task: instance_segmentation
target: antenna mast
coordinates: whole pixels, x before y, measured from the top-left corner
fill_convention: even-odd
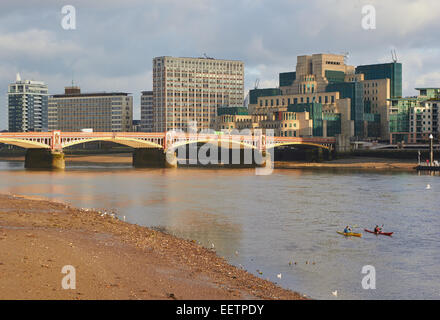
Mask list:
[[[398,59],[397,58],[397,54],[395,49],[393,50],[391,50],[392,59],[394,63],[396,63]]]

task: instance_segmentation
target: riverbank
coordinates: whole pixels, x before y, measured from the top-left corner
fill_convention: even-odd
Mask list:
[[[177,238],[162,232],[124,222],[108,214],[85,209],[78,209],[62,203],[32,199],[9,195],[0,195],[0,299],[228,299],[303,299],[300,294],[281,288],[273,283],[254,276],[246,271],[230,265],[213,251],[202,247],[197,243]],[[61,272],[64,265],[73,265],[76,270],[76,289],[63,290],[61,283],[64,276]]]
[[[413,160],[381,158],[364,157],[352,157],[350,158],[346,158],[320,162],[291,162],[283,161],[275,162],[275,168],[280,169],[350,169],[387,170],[415,171],[416,164]]]
[[[280,169],[353,169],[394,170],[413,171],[417,164],[413,159],[399,159],[371,157],[358,156],[320,162],[309,162],[287,161],[275,161],[274,164],[275,168]],[[130,165],[132,164],[132,157],[131,153],[119,153],[121,154],[85,155],[65,155],[66,164],[74,164],[79,165],[96,164],[100,163],[107,164]],[[24,157],[0,157],[0,161],[24,161]]]

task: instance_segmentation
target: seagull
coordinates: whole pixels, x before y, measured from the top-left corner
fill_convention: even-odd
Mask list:
[[[334,291],[332,291],[332,295],[336,297],[338,296],[338,291],[336,290]]]
[[[431,189],[430,183],[429,185],[428,183],[425,189],[427,190]]]
[[[238,251],[235,251],[235,255],[239,256],[237,255],[239,254]]]
[[[281,274],[277,274],[277,278],[281,279],[282,278],[282,274],[280,273]]]
[[[211,246],[213,250],[215,247],[215,246],[212,242]]]

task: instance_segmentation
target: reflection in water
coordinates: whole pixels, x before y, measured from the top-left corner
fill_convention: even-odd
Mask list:
[[[213,242],[217,253],[237,265],[241,264],[253,274],[258,269],[263,271],[263,277],[317,298],[333,298],[331,291],[338,290],[338,298],[439,298],[440,254],[438,249],[440,220],[437,210],[440,177],[413,173],[386,173],[346,171],[275,170],[270,176],[255,176],[253,169],[234,170],[210,169],[136,169],[118,166],[72,167],[63,172],[25,171],[22,164],[0,162],[0,192],[45,197],[68,202],[80,207],[113,209],[133,223],[164,228],[170,233],[189,239],[195,239],[210,248]],[[346,238],[335,233],[347,224],[359,226],[358,231],[365,227],[372,228],[376,224],[384,224],[385,230],[396,232],[392,238],[365,234],[360,238]],[[377,289],[368,291],[361,288],[361,268],[367,264],[375,265],[377,274]],[[431,184],[431,190],[426,190],[426,184]],[[282,272],[282,280],[275,276]]]

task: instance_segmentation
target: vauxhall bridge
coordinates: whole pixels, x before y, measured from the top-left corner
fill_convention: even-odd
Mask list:
[[[310,146],[331,151],[337,147],[339,139],[331,137],[326,138],[318,137],[282,137],[268,136],[261,134],[248,135],[191,133],[167,132],[150,133],[140,132],[71,132],[54,131],[50,132],[22,132],[0,133],[0,143],[18,146],[26,149],[25,168],[56,168],[61,169],[65,167],[63,149],[71,146],[94,141],[105,141],[127,146],[133,148],[133,164],[137,167],[170,167],[177,166],[175,151],[180,147],[195,143],[205,143],[216,144],[223,149],[251,149],[265,156],[267,150],[281,146],[298,145]]]

